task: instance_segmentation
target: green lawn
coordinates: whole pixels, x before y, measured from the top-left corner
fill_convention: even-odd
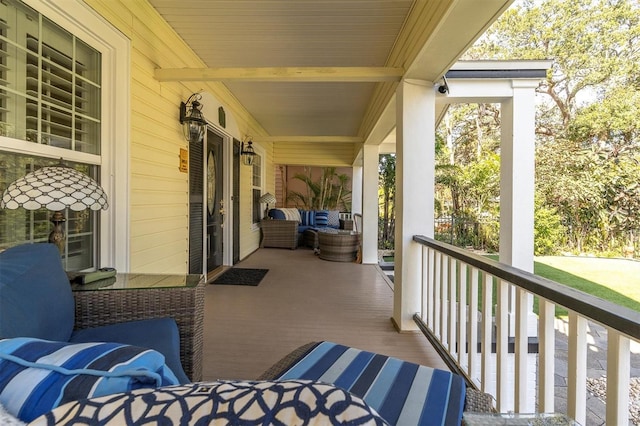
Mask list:
[[[534,258],[534,270],[535,274],[634,310],[640,311],[640,262],[624,259],[596,258],[590,257],[554,256],[544,256]],[[568,316],[567,310],[560,306],[556,306],[556,316]],[[534,312],[538,314],[538,301],[537,296],[534,300]],[[497,255],[488,255],[490,259],[497,260]]]
[[[583,257],[546,256],[535,258],[534,270],[535,274],[569,286],[636,311],[640,311],[640,262],[631,260]],[[567,316],[567,311],[557,306],[556,311],[557,316]],[[533,308],[537,313],[537,302]]]

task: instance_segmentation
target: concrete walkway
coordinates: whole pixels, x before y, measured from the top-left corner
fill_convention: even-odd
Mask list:
[[[589,321],[587,330],[588,336],[587,367],[587,379],[599,379],[594,381],[588,380],[587,391],[587,411],[586,426],[605,425],[606,409],[604,402],[594,394],[600,393],[605,394],[607,390],[597,388],[604,386],[604,377],[606,377],[607,359],[607,328]],[[555,394],[555,411],[566,413],[567,401],[568,353],[568,345],[567,336],[568,322],[556,318],[556,346],[555,381],[556,385]],[[632,379],[640,377],[640,345],[631,341],[631,354],[630,358],[631,370],[630,375]],[[630,398],[630,424],[637,424],[638,418],[638,399]]]

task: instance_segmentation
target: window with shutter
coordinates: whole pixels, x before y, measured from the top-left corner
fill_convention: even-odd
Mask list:
[[[7,142],[0,151],[0,193],[14,180],[37,168],[58,163],[61,158],[53,158],[43,146],[59,148],[64,150],[95,155],[101,155],[101,53],[24,3],[14,0],[2,0],[0,4],[0,135]],[[97,214],[91,211],[74,212],[67,209],[65,227],[67,242],[63,257],[67,270],[81,270],[94,267],[97,242]],[[50,231],[49,216],[52,212],[45,210],[31,211],[19,210],[0,210],[0,249],[26,242],[46,241]],[[78,156],[70,153],[68,158],[61,153],[66,165],[77,169],[99,180],[99,166],[77,161]],[[22,141],[20,145],[11,140]]]

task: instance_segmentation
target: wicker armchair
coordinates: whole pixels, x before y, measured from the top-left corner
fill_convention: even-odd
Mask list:
[[[185,373],[191,381],[202,381],[204,312],[204,300],[205,280],[201,280],[196,287],[186,286],[130,289],[126,290],[116,288],[112,290],[98,289],[94,291],[86,289],[82,291],[73,291],[75,303],[75,330],[105,326],[124,322],[166,317],[174,318],[178,327],[180,343],[180,360]],[[149,281],[159,280],[172,276],[166,275],[148,275]]]
[[[292,249],[296,249],[298,246],[298,222],[289,220],[262,220],[261,222],[262,236],[261,247],[287,248]]]

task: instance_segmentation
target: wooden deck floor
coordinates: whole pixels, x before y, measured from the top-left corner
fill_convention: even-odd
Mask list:
[[[421,333],[397,333],[391,323],[393,292],[391,286],[376,266],[324,261],[315,256],[311,250],[300,248],[296,250],[270,249],[262,248],[235,266],[249,268],[265,268],[270,270],[258,286],[208,285],[205,292],[204,360],[203,379],[255,379],[266,369],[295,348],[311,341],[327,340],[400,358],[432,367],[446,369],[445,364]]]

